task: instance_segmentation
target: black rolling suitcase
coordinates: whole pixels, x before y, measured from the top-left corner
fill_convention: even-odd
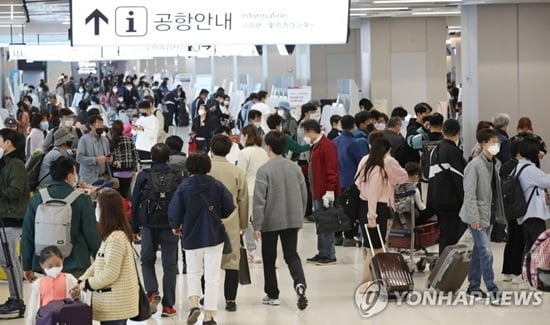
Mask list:
[[[382,245],[384,252],[375,255],[370,235],[363,225],[361,225],[363,233],[367,236],[373,257],[371,261],[370,267],[373,279],[382,281],[386,288],[389,298],[394,297],[398,294],[400,295],[412,291],[414,287],[414,283],[406,261],[401,254],[386,252],[385,245]],[[377,232],[382,243],[384,243],[379,226],[377,226]]]
[[[470,262],[471,253],[469,247],[463,244],[459,244],[446,247],[431,272],[427,281],[427,288],[433,288],[440,291],[447,292],[456,292],[462,285],[468,273]]]

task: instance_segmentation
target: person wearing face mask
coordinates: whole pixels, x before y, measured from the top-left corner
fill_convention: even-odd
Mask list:
[[[54,161],[61,157],[75,158],[73,153],[69,151],[72,147],[73,143],[75,139],[73,135],[63,128],[59,128],[61,129],[56,130],[54,136],[54,147],[45,155],[41,165],[39,176],[39,187],[51,184],[53,180],[50,174],[50,168]]]
[[[71,274],[78,279],[91,264],[90,259],[96,256],[101,240],[98,233],[95,212],[90,196],[81,194],[71,203],[71,238],[73,246],[71,253],[60,264],[63,272]],[[31,199],[25,215],[21,239],[22,243],[22,260],[25,279],[32,283],[36,278],[35,272],[43,273],[42,263],[35,253],[35,223],[37,207],[42,203],[42,195],[38,192]],[[78,177],[74,160],[67,157],[60,157],[52,163],[49,171],[53,181],[47,188],[48,194],[54,199],[62,199],[67,197],[75,191],[84,192]],[[80,188],[74,188],[77,183]]]
[[[71,103],[71,107],[76,109],[76,113],[78,116],[80,112],[78,104],[84,99],[86,98],[86,94],[85,90],[83,86],[80,86],[77,93],[75,93],[73,99]]]
[[[339,115],[334,115],[330,117],[330,123],[332,128],[330,132],[329,132],[327,136],[330,140],[334,140],[337,137],[342,133],[342,129],[341,122],[342,117]]]
[[[14,272],[7,272],[9,287],[9,297],[5,304],[0,305],[0,313],[4,314],[24,311],[25,306],[21,299],[23,294],[22,288],[21,267],[16,251],[17,244],[21,235],[21,229],[23,222],[29,199],[29,186],[26,172],[23,160],[18,155],[16,149],[20,141],[24,141],[19,138],[15,130],[6,128],[0,130],[0,216],[2,220],[5,233],[2,235],[6,241],[9,249],[5,249],[0,252],[0,264],[4,269],[8,270],[8,266],[7,259],[11,260]],[[7,252],[10,257],[5,257]]]
[[[39,258],[40,266],[46,276],[38,279],[32,283],[30,295],[26,313],[26,325],[34,325],[37,314],[39,309],[47,305],[52,301],[57,300],[62,300],[67,298],[76,300],[80,299],[81,293],[79,288],[73,288],[78,285],[78,280],[71,274],[62,272],[64,259],[62,253],[57,246],[48,246],[41,251]]]
[[[167,108],[168,112],[167,120],[168,126],[178,125],[179,121],[179,118],[177,106],[178,88],[174,88],[174,89],[168,92],[165,96],[163,101]]]
[[[360,111],[362,112],[357,113],[354,118],[356,127],[353,132],[355,140],[359,145],[360,151],[360,155],[363,156],[369,154],[369,148],[368,137],[369,133],[368,129],[370,121],[369,112],[365,111]]]
[[[462,236],[467,227],[460,219],[459,214],[461,208],[464,200],[463,176],[465,168],[467,164],[462,151],[458,146],[461,130],[459,122],[453,119],[448,119],[443,126],[444,140],[432,151],[429,171],[428,194],[428,207],[434,211],[438,218],[438,225],[440,230],[439,247],[440,255],[447,246],[455,245]]]
[[[143,100],[138,104],[139,110],[141,115],[133,128],[132,134],[136,135],[136,147],[140,160],[151,160],[151,148],[157,143],[160,130],[157,119],[152,113],[152,105],[149,101]]]
[[[24,96],[24,98],[23,102],[29,107],[29,112],[30,110],[31,117],[35,115],[36,114],[40,113],[40,109],[32,104],[34,103],[38,103],[38,99],[36,95],[31,92],[29,95]]]
[[[282,124],[283,120],[278,114],[275,114],[270,116],[267,120],[267,124],[271,132],[281,132],[285,135],[286,139],[286,144],[283,153],[283,157],[288,157],[289,151],[295,154],[303,153],[309,151],[311,145],[307,143],[302,145],[299,144],[292,138],[287,134],[285,134],[283,128]]]
[[[91,131],[80,139],[77,148],[76,159],[80,166],[79,174],[82,181],[88,184],[92,184],[98,180],[108,180],[112,178],[110,167],[110,165],[113,161],[113,158],[111,154],[109,141],[105,136],[101,136],[105,131],[102,117],[97,116],[89,118]]]
[[[459,214],[462,221],[467,224],[473,238],[474,243],[468,275],[468,284],[467,294],[475,298],[487,299],[487,295],[481,288],[482,277],[488,290],[491,303],[498,303],[499,295],[499,289],[494,281],[493,256],[489,243],[490,230],[495,223],[505,223],[504,210],[499,172],[501,165],[500,161],[494,157],[500,152],[499,135],[492,129],[483,129],[477,135],[477,140],[482,148],[482,154],[474,158],[465,168],[463,185],[464,191],[464,201]]]
[[[75,123],[75,115],[70,109],[64,108],[60,110],[60,122],[59,126],[54,128],[49,132],[44,140],[42,147],[42,151],[46,153],[49,152],[54,145],[54,135],[56,131],[60,129],[64,129],[68,132],[74,136],[74,140],[70,149],[75,149],[77,146],[79,140],[82,136],[82,132],[80,128],[74,127]]]
[[[210,111],[206,109],[205,105],[201,105],[198,109],[197,114],[193,122],[193,130],[195,134],[197,145],[197,151],[207,152],[209,147],[210,139],[212,138],[212,134],[215,127],[215,123],[211,119]]]
[[[298,128],[298,123],[296,119],[291,115],[291,110],[290,103],[286,101],[281,101],[277,109],[277,113],[282,119],[282,132],[289,135],[291,138],[296,139],[296,135]]]
[[[303,128],[304,137],[304,141],[312,144],[310,151],[310,161],[308,170],[308,174],[311,186],[311,192],[313,203],[313,211],[320,211],[323,207],[328,208],[340,194],[341,190],[339,175],[338,160],[337,149],[333,142],[321,133],[321,125],[315,120],[311,119],[302,123],[301,128]],[[318,254],[311,258],[307,258],[307,262],[319,265],[328,265],[336,263],[335,248],[335,237],[333,232],[317,233],[317,242]]]
[[[261,112],[261,124],[260,126],[264,131],[268,129],[266,122],[268,117],[271,115],[276,113],[275,109],[268,106],[267,103],[268,92],[263,90],[258,92],[258,99],[257,103],[253,105],[250,109],[252,111],[257,111]]]
[[[505,163],[513,158],[511,154],[511,148],[510,150],[511,143],[509,137],[508,132],[510,121],[509,115],[504,113],[500,113],[494,117],[492,121],[494,126],[494,129],[497,133],[499,137],[500,149],[499,153],[496,155],[501,163]]]
[[[25,147],[27,160],[34,152],[42,150],[42,146],[44,141],[45,133],[47,130],[49,125],[45,117],[41,115],[37,114],[32,117],[30,123],[31,130],[27,138]]]

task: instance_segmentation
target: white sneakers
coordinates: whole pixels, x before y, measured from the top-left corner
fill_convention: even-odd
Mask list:
[[[265,305],[278,306],[280,305],[280,303],[279,299],[274,299],[270,298],[267,296],[266,296],[262,299],[262,303]]]
[[[513,285],[519,285],[523,283],[523,280],[521,275],[505,274],[503,274],[503,281],[506,282],[512,282]]]

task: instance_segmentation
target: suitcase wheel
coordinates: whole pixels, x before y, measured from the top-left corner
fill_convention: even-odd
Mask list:
[[[426,268],[427,264],[426,260],[422,259],[420,259],[416,264],[416,268],[418,271],[419,272],[423,272]]]
[[[429,268],[430,272],[434,270],[436,265],[436,261],[435,260],[431,262],[430,261]]]

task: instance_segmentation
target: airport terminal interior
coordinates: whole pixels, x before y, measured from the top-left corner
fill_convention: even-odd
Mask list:
[[[228,193],[236,208],[213,237],[230,236],[234,266],[215,271],[191,265],[202,249],[225,265],[228,256],[220,257],[223,244],[185,249],[177,241],[177,271],[174,303],[164,296],[162,244],[157,248],[155,267],[159,292],[145,292],[154,309],[149,320],[127,320],[127,324],[315,325],[320,324],[544,324],[550,317],[550,161],[547,154],[550,71],[550,0],[280,0],[186,1],[164,0],[0,0],[0,219],[0,267],[0,325],[37,324],[47,286],[29,283],[31,264],[37,278],[53,281],[49,301],[60,299],[53,289],[59,275],[41,274],[35,245],[28,249],[29,229],[38,234],[38,203],[31,198],[17,217],[12,210],[19,198],[10,187],[17,177],[7,174],[16,159],[25,169],[30,197],[57,182],[82,192],[103,233],[99,202],[104,192],[121,197],[129,221],[111,231],[130,229],[137,252],[144,254],[144,222],[153,214],[141,195],[134,188],[153,181],[149,168],[159,168],[158,152],[166,149],[167,164],[175,170],[173,156],[184,157],[181,185],[170,197],[185,196],[185,185],[207,176],[195,165],[204,156],[212,161],[212,175],[227,187],[204,211],[223,210],[223,200]],[[129,308],[137,310],[135,293],[115,297],[116,282],[127,276],[121,261],[108,288],[96,288],[85,268],[72,273],[78,280],[81,309],[92,314],[94,325],[125,325]],[[158,198],[164,221],[156,241],[168,243],[165,237],[189,233],[180,228],[193,215],[209,219],[175,199],[167,200],[162,188]],[[93,230],[98,242],[89,262],[107,269],[108,241]],[[48,159],[49,152],[60,150],[78,168],[56,180],[61,159]],[[199,279],[203,273],[200,306],[188,298],[190,274]],[[262,255],[264,238],[280,235],[276,258]],[[134,167],[124,169],[117,156],[121,137],[128,141],[123,155],[134,160]],[[320,232],[323,212],[334,211],[329,232]],[[287,164],[278,184],[272,178],[279,157]],[[276,272],[280,296],[270,296],[273,284],[264,279]],[[212,275],[219,278],[215,303],[211,302]],[[69,324],[92,325],[83,312]],[[378,236],[373,223],[382,230],[381,238],[369,244],[366,234]],[[226,299],[228,287],[239,285],[235,299]],[[381,184],[371,185],[370,174],[377,169]],[[527,164],[525,180],[515,173],[519,165]],[[154,124],[153,140],[143,140],[150,124]],[[197,194],[189,202],[198,206],[207,198]],[[194,238],[209,243],[209,229]],[[377,187],[378,206],[367,199]],[[264,230],[271,221],[288,228]],[[21,292],[13,293],[20,278],[24,279]],[[221,160],[229,166],[215,175]],[[6,254],[18,259],[9,268]],[[137,258],[138,279],[145,280]],[[265,259],[276,262],[264,270]],[[42,142],[33,144],[37,133]],[[297,210],[287,210],[296,201]]]

